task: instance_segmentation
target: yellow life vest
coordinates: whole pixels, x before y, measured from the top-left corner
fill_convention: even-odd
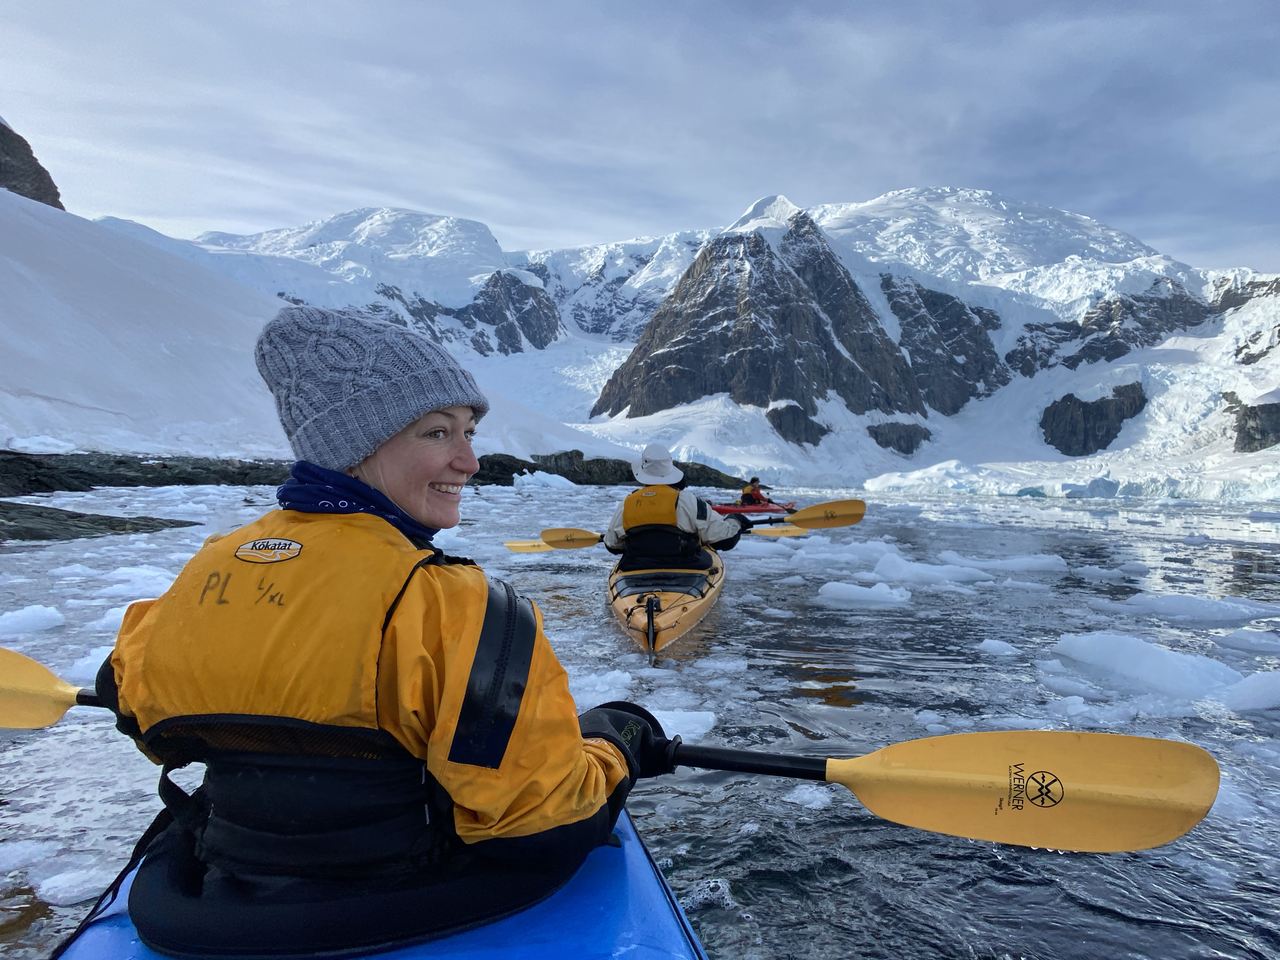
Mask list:
[[[660,525],[678,527],[677,506],[679,491],[668,485],[652,485],[643,487],[631,493],[624,501],[622,522],[624,529],[629,530],[641,526]]]
[[[291,718],[319,724],[378,729],[378,674],[384,622],[414,568],[431,557],[382,520],[365,514],[330,515],[275,511],[228,535],[211,539],[179,575],[162,599],[135,603],[126,614],[113,656],[122,705],[135,717],[143,734],[156,723],[178,716],[238,715]],[[477,568],[453,588],[476,596],[468,605],[466,596],[452,598],[460,606],[484,610],[486,582]]]

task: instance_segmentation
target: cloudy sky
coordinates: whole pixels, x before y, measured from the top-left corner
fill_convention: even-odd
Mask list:
[[[227,0],[214,4],[0,0],[0,115],[31,143],[73,213],[135,219],[175,236],[295,225],[356,207],[390,205],[477,219],[489,224],[505,249],[572,245],[728,224],[757,197],[780,192],[801,205],[867,199],[903,186],[968,186],[1090,215],[1192,265],[1280,271],[1280,8],[1273,0],[1017,3],[858,2],[854,3],[701,2],[624,5],[589,2],[282,2]]]

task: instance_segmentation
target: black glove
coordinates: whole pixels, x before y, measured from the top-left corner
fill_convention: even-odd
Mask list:
[[[579,717],[583,737],[599,737],[619,745],[627,757],[631,774],[637,778],[645,778],[671,773],[675,769],[674,756],[675,748],[680,742],[680,738],[668,739],[660,723],[644,708],[627,702],[615,701],[594,707]]]
[[[732,516],[738,523],[742,531],[750,529],[753,525],[752,521],[746,517],[740,514],[733,514]]]

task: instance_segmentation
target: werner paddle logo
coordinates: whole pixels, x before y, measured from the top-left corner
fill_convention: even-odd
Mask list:
[[[258,539],[241,544],[236,550],[234,556],[240,560],[252,563],[271,563],[282,562],[298,556],[304,547],[301,543],[288,539]]]
[[[1026,775],[1024,764],[1016,763],[1008,767],[1008,804],[1011,809],[1022,810],[1027,803],[1041,808],[1056,806],[1065,796],[1063,784],[1054,774],[1042,770]]]

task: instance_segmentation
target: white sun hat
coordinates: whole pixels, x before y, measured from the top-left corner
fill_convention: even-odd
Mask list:
[[[674,484],[683,479],[683,472],[675,466],[670,451],[664,446],[654,443],[645,447],[638,461],[633,464],[633,473],[638,482],[645,484]]]

